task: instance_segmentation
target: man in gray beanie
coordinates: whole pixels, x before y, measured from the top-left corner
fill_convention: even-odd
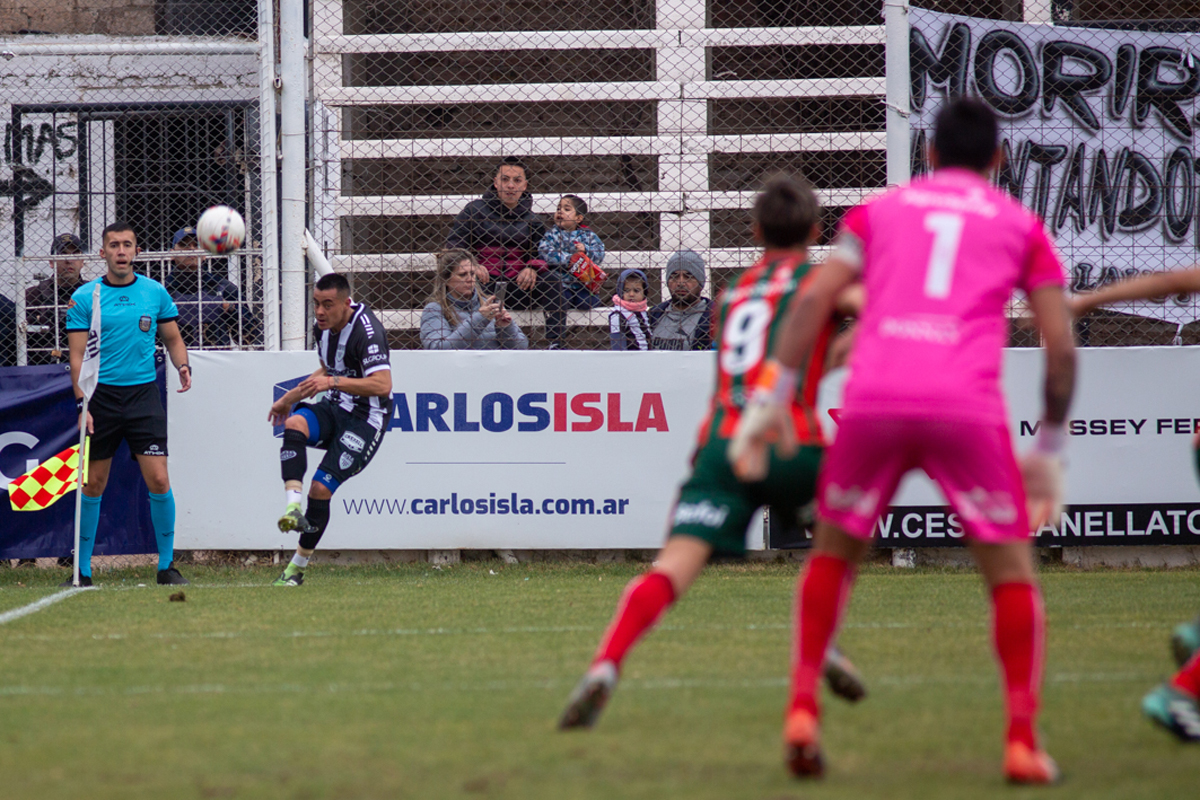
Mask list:
[[[666,266],[667,285],[671,298],[648,311],[652,336],[652,350],[709,350],[712,346],[712,300],[701,295],[706,279],[705,262],[699,254],[689,249],[671,254]]]

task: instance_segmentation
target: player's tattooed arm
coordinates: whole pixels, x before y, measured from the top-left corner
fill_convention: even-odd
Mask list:
[[[375,371],[363,378],[353,378],[345,376],[332,376],[326,375],[320,378],[309,378],[317,388],[317,392],[322,391],[337,390],[344,393],[361,397],[386,396],[391,394],[392,386],[391,373],[390,369],[381,369]]]
[[[1029,303],[1036,324],[1043,338],[1046,355],[1044,394],[1044,420],[1051,425],[1061,426],[1066,420],[1073,393],[1075,380],[1075,353],[1074,338],[1070,315],[1060,288],[1056,286],[1046,286],[1031,291]]]

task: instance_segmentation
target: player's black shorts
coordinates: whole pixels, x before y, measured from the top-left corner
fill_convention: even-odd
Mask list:
[[[383,437],[384,430],[377,430],[369,423],[327,400],[323,399],[316,403],[301,403],[294,407],[292,414],[304,413],[310,428],[309,445],[327,451],[318,468],[334,479],[339,485],[360,472],[370,463]],[[315,417],[317,430],[312,430]]]
[[[114,456],[122,440],[127,441],[132,455],[167,456],[167,417],[161,401],[160,390],[156,382],[127,386],[98,385],[88,405],[93,421],[94,432],[91,437],[89,459],[95,461],[110,459]]]

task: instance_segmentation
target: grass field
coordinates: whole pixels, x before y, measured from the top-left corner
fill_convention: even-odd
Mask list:
[[[622,685],[594,731],[558,733],[555,720],[636,565],[502,565],[498,560],[445,567],[315,567],[301,589],[271,589],[275,569],[191,567],[186,603],[168,602],[168,587],[139,586],[133,573],[103,573],[101,589],[81,593],[0,626],[0,797],[5,798],[683,798],[1012,798],[1047,792],[1007,787],[1000,778],[1001,698],[989,647],[987,608],[976,576],[968,572],[867,568],[861,576],[841,641],[868,677],[871,694],[856,707],[828,699],[825,738],[829,772],[820,784],[797,784],[783,770],[779,743],[795,565],[721,565],[710,570],[627,661]],[[1196,797],[1200,746],[1183,746],[1139,716],[1139,698],[1172,670],[1166,640],[1172,625],[1200,611],[1200,572],[1056,571],[1044,573],[1050,632],[1043,723],[1047,743],[1067,775],[1063,786],[1049,791],[1059,798]],[[55,593],[60,570],[0,571],[0,615]]]

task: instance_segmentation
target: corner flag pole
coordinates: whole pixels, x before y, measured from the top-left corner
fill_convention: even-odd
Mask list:
[[[79,418],[80,432],[80,446],[77,471],[77,489],[74,520],[74,555],[73,586],[80,586],[80,568],[79,563],[82,497],[87,474],[88,451],[87,432],[87,422],[89,401],[95,390],[98,383],[100,360],[100,305],[101,283],[97,281],[93,290],[92,303],[92,311],[84,357],[80,366],[77,382],[83,394],[83,402]]]

